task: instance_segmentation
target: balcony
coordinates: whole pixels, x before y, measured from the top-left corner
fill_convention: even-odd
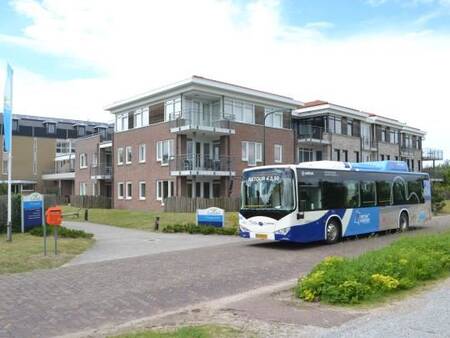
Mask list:
[[[66,166],[62,166],[64,167],[58,167],[50,171],[43,173],[42,178],[44,180],[48,180],[52,181],[59,180],[74,180],[75,176],[75,169],[72,167]]]
[[[112,167],[111,165],[103,164],[99,164],[96,166],[92,166],[90,167],[90,171],[91,179],[102,180],[111,180],[112,178]]]
[[[202,112],[191,110],[183,110],[181,116],[173,118],[170,123],[170,131],[179,134],[188,134],[196,132],[200,132],[204,134],[217,135],[228,135],[235,134],[235,130],[231,128],[232,116],[224,117],[224,114],[219,112],[214,113],[208,112]]]
[[[300,129],[298,137],[298,142],[304,143],[321,144],[328,144],[330,143],[329,134],[322,127],[307,125],[305,125],[300,127]]]
[[[403,145],[401,145],[400,150],[400,156],[404,157],[408,157],[409,158],[414,157],[414,153],[416,149],[411,146]]]
[[[199,155],[181,155],[172,157],[170,161],[170,171],[172,176],[235,176],[235,171],[232,171],[232,164],[231,157],[227,156],[219,156],[219,158],[210,158],[209,156]]]

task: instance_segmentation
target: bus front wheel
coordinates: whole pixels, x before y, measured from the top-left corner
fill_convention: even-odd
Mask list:
[[[338,243],[341,239],[341,226],[339,222],[335,219],[333,219],[328,222],[326,229],[326,240],[325,240],[327,244],[333,244]]]
[[[400,216],[399,223],[399,228],[400,232],[404,232],[409,230],[409,221],[408,214],[404,211],[403,211]]]

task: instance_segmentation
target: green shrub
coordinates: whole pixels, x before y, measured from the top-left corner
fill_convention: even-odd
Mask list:
[[[62,227],[58,227],[58,237],[65,238],[92,238],[93,234],[80,230],[77,230],[71,229],[61,226]],[[43,237],[43,227],[37,227],[32,229],[29,232],[31,235]],[[53,236],[54,231],[54,227],[52,226],[47,226],[47,236]]]
[[[231,235],[237,235],[237,228],[231,227],[217,227],[201,225],[191,224],[176,224],[174,225],[169,225],[163,228],[162,232],[169,233],[180,233],[201,234],[208,235],[208,234]]]
[[[424,281],[431,280],[445,276],[450,273],[450,231],[436,235],[425,235],[401,239],[384,248],[364,254],[355,258],[328,257],[316,266],[307,276],[300,279],[296,289],[297,296],[306,301],[322,301],[330,303],[352,304],[373,299],[377,299],[399,290],[409,289]]]

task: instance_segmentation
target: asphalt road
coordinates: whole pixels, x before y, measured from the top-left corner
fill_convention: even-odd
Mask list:
[[[319,244],[305,245],[290,245],[286,243],[243,241],[223,245],[94,263],[65,267],[57,269],[4,276],[0,276],[0,337],[49,337],[97,328],[107,325],[116,325],[132,320],[158,314],[200,302],[240,293],[297,277],[306,273],[319,261],[329,255],[354,255],[383,246],[400,237],[426,232],[435,232],[450,228],[450,216],[434,218],[430,227],[405,234],[385,235],[348,241],[332,246]]]

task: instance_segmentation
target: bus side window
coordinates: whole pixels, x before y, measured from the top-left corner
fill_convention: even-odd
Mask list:
[[[376,205],[376,193],[375,182],[373,181],[361,181],[360,185],[361,189],[361,207],[371,207]]]
[[[380,206],[386,206],[391,205],[391,192],[392,188],[391,187],[391,183],[388,181],[377,181],[376,185],[377,191],[377,205]]]
[[[356,208],[360,206],[360,201],[359,182],[357,181],[345,181],[344,183],[346,190],[345,208]]]
[[[405,204],[407,203],[406,194],[406,185],[405,183],[401,178],[394,180],[393,187],[393,197],[394,205],[400,205]]]

